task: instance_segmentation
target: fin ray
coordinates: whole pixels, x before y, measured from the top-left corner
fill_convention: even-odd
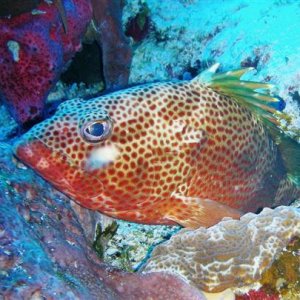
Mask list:
[[[170,208],[165,214],[164,218],[175,222],[182,226],[190,229],[194,229],[198,228],[202,226],[207,227],[213,226],[219,222],[224,218],[229,217],[236,219],[240,218],[242,212],[236,209],[230,207],[226,205],[213,200],[208,199],[204,199],[193,197],[187,197],[179,195],[174,194],[174,203],[182,202],[185,207],[184,211],[178,211],[174,206]],[[188,203],[188,205],[184,204]]]
[[[236,88],[244,90],[250,90],[248,91],[255,90],[268,90],[273,88],[274,86],[270,84],[262,83],[251,81],[247,81],[232,79],[228,79],[224,78],[224,80],[214,80],[214,83],[213,81],[212,86],[221,86],[225,88]]]
[[[253,68],[249,68],[239,69],[222,73],[215,73],[219,65],[215,64],[209,69],[200,74],[191,81],[194,82],[198,82],[207,86],[217,92],[233,99],[253,112],[268,127],[278,126],[280,120],[287,120],[288,116],[284,113],[280,113],[277,109],[270,105],[272,103],[279,103],[280,99],[272,95],[271,90],[273,85],[266,83],[261,83],[253,81],[249,81],[241,80],[241,77],[248,72],[253,70]],[[278,118],[278,122],[274,121]],[[280,133],[280,128],[277,129]]]

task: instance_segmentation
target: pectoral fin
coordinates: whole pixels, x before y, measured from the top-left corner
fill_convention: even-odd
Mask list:
[[[170,207],[165,216],[166,219],[173,221],[186,228],[193,229],[200,227],[209,227],[214,225],[221,221],[223,218],[228,217],[235,219],[239,219],[243,213],[238,210],[212,200],[208,199],[204,199],[192,197],[187,197],[178,195],[174,195],[174,205]]]

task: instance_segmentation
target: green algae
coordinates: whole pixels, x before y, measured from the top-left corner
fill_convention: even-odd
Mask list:
[[[106,250],[108,242],[112,239],[116,232],[118,228],[118,225],[116,221],[114,221],[108,226],[103,230],[101,224],[98,223],[96,227],[95,234],[95,239],[92,246],[93,248],[96,252],[99,258],[102,259],[104,258],[104,254]]]
[[[142,4],[139,12],[136,16],[137,24],[140,29],[140,30],[144,30],[144,28],[146,24],[147,19],[150,13],[149,7],[148,7],[146,2],[145,2],[143,3]]]

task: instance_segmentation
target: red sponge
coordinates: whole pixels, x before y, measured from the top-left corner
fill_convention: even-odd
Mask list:
[[[66,64],[81,47],[80,40],[92,16],[92,11],[90,1],[86,0],[62,0],[61,4],[65,11],[58,9],[57,1],[52,3],[44,1],[34,10],[11,18],[7,17],[0,18],[0,97],[7,105],[12,115],[20,124],[25,125],[42,118],[45,100],[51,88],[57,81]]]

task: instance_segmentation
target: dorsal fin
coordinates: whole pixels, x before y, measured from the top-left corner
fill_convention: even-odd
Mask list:
[[[194,82],[198,82],[205,85],[210,88],[219,93],[228,96],[249,109],[267,126],[274,141],[278,146],[284,161],[289,177],[296,183],[300,185],[300,145],[293,139],[283,132],[281,122],[284,121],[287,125],[291,122],[291,118],[286,114],[276,109],[276,104],[284,101],[281,98],[273,96],[271,92],[273,85],[265,83],[241,80],[241,77],[246,73],[253,70],[253,68],[245,68],[222,73],[215,73],[220,64],[216,64],[200,74],[191,81]]]
[[[219,66],[219,64],[214,64],[214,65],[200,74],[192,80],[203,84],[211,88],[218,93],[228,96],[236,100],[241,105],[245,106],[257,115],[265,124],[269,126],[273,124],[277,126],[279,121],[273,116],[275,115],[281,119],[287,119],[287,116],[276,109],[274,104],[282,101],[279,97],[271,96],[271,90],[274,86],[272,84],[241,80],[241,77],[248,72],[253,70],[253,68],[249,68],[239,69],[222,73],[215,73]]]

